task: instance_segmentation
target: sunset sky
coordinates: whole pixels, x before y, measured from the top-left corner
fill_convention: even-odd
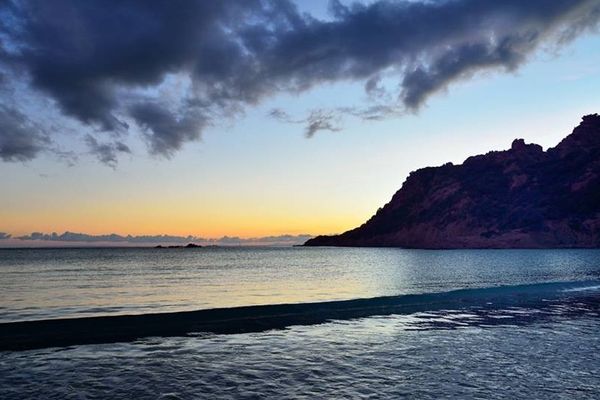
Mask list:
[[[464,0],[430,2],[408,1],[332,2],[299,0],[295,2],[240,1],[210,2],[115,2],[41,1],[7,2],[0,8],[0,231],[15,237],[37,232],[81,232],[87,234],[229,236],[249,237],[337,233],[360,225],[391,198],[411,170],[450,162],[459,163],[471,155],[504,149],[517,137],[551,148],[567,135],[585,114],[600,112],[600,1],[549,0],[488,2]]]

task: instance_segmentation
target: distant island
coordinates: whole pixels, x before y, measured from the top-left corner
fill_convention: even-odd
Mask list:
[[[166,246],[160,245],[155,246],[154,248],[161,249],[165,249],[184,248],[199,248],[203,247],[203,246],[192,243],[190,243],[184,246],[182,245],[170,245]]]
[[[339,235],[316,237],[307,241],[304,246],[358,246],[420,248],[431,249],[483,248],[600,248],[600,115],[593,114],[584,116],[581,123],[555,147],[544,151],[540,145],[525,143],[523,139],[515,139],[510,150],[493,152],[468,158],[462,165],[446,164],[442,166],[425,168],[412,172],[390,201],[363,225]]]

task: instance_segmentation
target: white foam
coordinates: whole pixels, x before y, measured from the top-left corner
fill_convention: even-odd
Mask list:
[[[587,286],[578,288],[564,289],[563,292],[576,292],[585,291],[600,290],[600,285],[596,285],[594,286]]]

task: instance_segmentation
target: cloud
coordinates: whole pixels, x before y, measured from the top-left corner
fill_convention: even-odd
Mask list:
[[[131,151],[127,145],[119,141],[115,141],[112,143],[99,143],[95,137],[88,135],[86,138],[86,142],[89,148],[91,153],[95,155],[98,159],[100,161],[108,166],[115,167],[117,163],[117,153],[131,153]]]
[[[114,233],[103,235],[94,235],[83,233],[67,232],[60,234],[55,232],[51,233],[34,232],[28,235],[19,236],[14,238],[23,241],[54,242],[63,244],[74,243],[100,244],[141,245],[170,244],[180,244],[195,243],[205,245],[220,245],[224,246],[239,245],[287,246],[301,244],[314,236],[308,235],[287,235],[271,236],[251,238],[244,238],[225,236],[221,238],[204,238],[190,235],[186,236],[166,235],[140,235],[136,236],[128,235],[123,236]],[[0,233],[0,239],[7,239],[12,236],[8,234]]]
[[[307,138],[312,138],[317,131],[325,131],[336,132],[341,130],[340,123],[342,111],[338,109],[327,110],[321,109],[312,110],[307,117],[299,119],[295,119],[282,109],[278,108],[274,108],[267,114],[272,118],[282,122],[305,125],[305,134]]]
[[[11,238],[11,234],[10,234],[4,232],[0,232],[0,240],[6,240]]]
[[[40,96],[51,99],[66,118],[74,119],[95,132],[102,131],[119,136],[131,130],[130,122],[134,123],[147,140],[150,153],[170,157],[186,143],[198,140],[206,127],[232,117],[278,93],[299,93],[323,84],[348,81],[360,83],[371,98],[381,98],[381,77],[396,79],[399,85],[391,100],[366,107],[357,107],[351,115],[372,119],[418,111],[431,95],[444,91],[454,82],[466,79],[483,70],[516,71],[539,47],[556,48],[597,26],[600,15],[598,0],[505,0],[377,1],[346,6],[337,1],[330,2],[331,18],[324,20],[299,12],[295,4],[288,0],[170,1],[72,0],[12,0],[0,4],[0,60],[3,78],[9,71]],[[336,131],[338,111],[315,110],[305,118],[307,137],[320,130]],[[40,153],[39,135],[28,133],[21,150],[7,150],[1,155],[4,161],[27,161]],[[158,89],[173,75],[185,76],[190,83],[167,100]],[[111,166],[116,162],[115,153],[99,151]]]
[[[307,124],[305,132],[307,138],[313,137],[316,132],[321,131],[325,131],[336,132],[342,130],[337,124],[338,116],[334,112],[323,110],[313,110],[307,118]]]
[[[4,161],[28,161],[34,158],[49,145],[50,141],[46,134],[38,127],[34,124],[24,115],[17,110],[0,105],[0,158]]]
[[[269,116],[274,119],[284,122],[293,123],[291,122],[299,123],[298,121],[294,121],[291,116],[287,112],[280,108],[274,108],[269,111],[268,116]]]
[[[136,243],[152,243],[156,242],[171,243],[177,243],[196,240],[197,238],[189,236],[152,235],[132,236],[130,235],[124,236],[116,234],[95,235],[71,232],[68,231],[61,234],[55,232],[51,233],[34,232],[30,234],[17,237],[17,239],[24,240],[50,241],[63,242],[112,242],[117,243],[121,242]]]
[[[190,115],[186,115],[178,118],[165,108],[155,103],[147,102],[133,105],[130,110],[132,116],[140,127],[144,129],[146,137],[149,143],[151,153],[168,157],[172,156],[175,151],[180,149],[185,142],[195,140],[200,137],[200,132],[206,123],[203,117],[200,116],[195,118]]]

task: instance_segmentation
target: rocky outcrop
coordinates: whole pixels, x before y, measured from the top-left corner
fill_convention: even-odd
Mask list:
[[[192,243],[190,243],[184,246],[182,245],[170,245],[166,246],[160,245],[155,246],[154,248],[161,249],[166,249],[185,248],[202,248],[203,246]]]
[[[316,237],[306,242],[306,246],[390,246],[412,248],[587,248],[600,247],[600,115],[594,114],[583,117],[581,124],[555,147],[544,151],[540,145],[525,143],[523,139],[516,139],[509,150],[470,157],[461,165],[446,164],[442,166],[424,168],[411,173],[401,188],[383,208],[361,226],[339,235]]]

